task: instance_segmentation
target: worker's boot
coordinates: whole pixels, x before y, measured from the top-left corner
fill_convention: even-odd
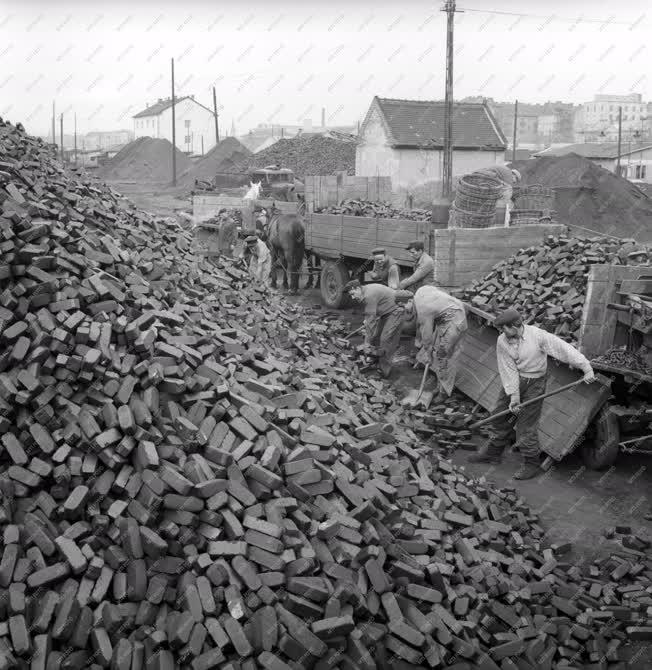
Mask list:
[[[543,470],[539,466],[537,463],[526,462],[521,467],[512,477],[516,480],[528,480],[543,474]]]

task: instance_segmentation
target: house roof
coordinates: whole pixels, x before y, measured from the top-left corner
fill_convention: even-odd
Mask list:
[[[142,111],[134,115],[132,118],[137,118],[151,116],[157,116],[170,107],[172,104],[171,98],[167,98],[147,107]],[[175,105],[176,105],[185,100],[190,100],[210,112],[213,113],[209,108],[195,100],[192,96],[183,96],[181,97],[175,98]]]
[[[590,143],[569,144],[561,147],[551,147],[535,154],[536,157],[557,157],[573,153],[589,159],[616,159],[618,155],[618,144],[614,142],[612,143]],[[625,156],[644,150],[652,148],[652,144],[648,142],[630,146],[629,143],[622,143],[620,155]]]
[[[380,98],[375,96],[367,117],[375,106],[379,110],[391,145],[397,147],[444,147],[445,103],[441,101],[424,101]],[[453,106],[453,143],[456,148],[480,148],[505,149],[507,143],[506,139],[488,106],[483,103],[470,103],[456,102]]]

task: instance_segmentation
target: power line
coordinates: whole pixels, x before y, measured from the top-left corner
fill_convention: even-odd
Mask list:
[[[561,21],[573,23],[596,23],[604,25],[612,24],[632,27],[636,26],[642,16],[632,22],[613,20],[611,17],[606,19],[589,18],[582,15],[575,18],[560,16],[553,14],[547,16],[543,15],[530,14],[519,12],[514,12],[482,9],[463,7],[462,10],[466,12],[472,12],[507,16],[538,19],[552,21]]]

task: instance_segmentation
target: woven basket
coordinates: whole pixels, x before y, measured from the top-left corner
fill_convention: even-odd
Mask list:
[[[458,190],[455,195],[455,200],[459,209],[469,212],[475,212],[479,214],[490,214],[495,211],[499,198],[486,196],[482,196],[480,197],[462,192]]]
[[[451,217],[449,223],[449,227],[454,228],[487,228],[495,226],[495,210],[489,214],[483,213],[479,214],[475,212],[470,212],[459,208],[455,201],[451,208]]]
[[[516,209],[510,212],[510,226],[521,225],[528,225],[544,223],[551,223],[555,221],[556,213],[554,210],[547,209],[543,210],[530,209],[524,210],[526,209],[516,210]]]
[[[554,203],[555,194],[553,189],[539,185],[531,185],[522,187],[514,187],[512,200],[513,199],[515,204],[515,208],[521,210],[540,210],[551,209]]]

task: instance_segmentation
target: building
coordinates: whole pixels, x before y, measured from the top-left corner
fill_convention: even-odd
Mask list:
[[[635,135],[639,137],[647,136],[649,132],[648,103],[643,102],[641,94],[634,94],[625,95],[609,95],[601,94],[595,95],[593,101],[582,104],[577,118],[577,141],[597,142],[601,141],[616,141],[618,133],[619,108],[622,107],[622,135],[629,138]]]
[[[202,139],[204,154],[216,144],[215,124],[213,111],[195,100],[193,95],[175,98],[176,145],[179,150],[187,154],[202,153]],[[157,139],[166,139],[172,143],[172,103],[171,98],[165,98],[147,106],[144,110],[133,116],[134,122],[134,138],[151,137]]]
[[[442,178],[444,131],[444,102],[389,99],[374,97],[360,129],[356,157],[356,176],[391,176],[393,190],[413,192],[426,185],[431,185],[430,193],[434,196],[439,195]],[[505,163],[506,140],[489,107],[483,103],[470,103],[456,102],[454,106],[453,123],[453,174],[459,176],[484,167]]]
[[[87,133],[83,138],[83,144],[88,149],[105,149],[117,145],[123,145],[131,142],[134,138],[134,133],[130,130],[117,130],[115,131],[96,131]]]
[[[537,153],[534,157],[555,157],[575,153],[594,162],[609,171],[615,173],[618,160],[618,143],[592,143],[586,142],[577,144],[571,144],[560,147],[550,148]],[[652,143],[642,143],[634,145],[630,142],[623,142],[621,146],[620,161],[620,175],[634,182],[652,183]]]

